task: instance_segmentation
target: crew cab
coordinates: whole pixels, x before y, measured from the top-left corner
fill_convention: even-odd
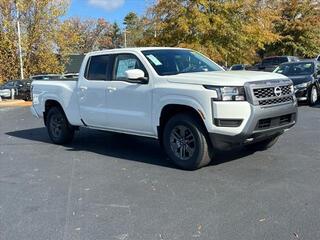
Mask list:
[[[177,48],[129,48],[108,50],[88,53],[83,60],[78,79],[34,80],[32,86],[33,104],[30,111],[38,118],[43,118],[50,138],[55,144],[65,144],[71,142],[75,131],[82,127],[142,136],[158,139],[170,159],[178,166],[184,169],[195,169],[208,165],[215,156],[215,152],[241,146],[262,150],[271,147],[284,132],[296,123],[297,107],[292,81],[285,76],[274,73],[242,71],[226,71],[208,58],[193,50]]]

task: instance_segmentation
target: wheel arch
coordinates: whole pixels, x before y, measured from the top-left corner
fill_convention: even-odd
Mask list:
[[[53,107],[57,107],[61,109],[63,113],[66,117],[67,121],[68,119],[62,106],[57,100],[49,99],[48,98],[45,102],[44,106],[44,110],[43,114],[44,124],[46,125],[47,120],[47,116],[49,109]]]
[[[207,133],[207,129],[204,122],[205,118],[204,114],[200,109],[196,109],[192,106],[187,105],[183,104],[166,104],[161,110],[161,112],[159,117],[159,121],[157,129],[158,137],[161,143],[162,139],[162,136],[164,128],[165,125],[168,120],[174,116],[174,115],[183,113],[192,115],[193,116],[201,123],[203,127],[206,131]]]

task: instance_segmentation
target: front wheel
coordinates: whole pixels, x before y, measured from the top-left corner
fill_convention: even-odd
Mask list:
[[[61,108],[55,107],[53,107],[48,110],[47,116],[47,120],[46,124],[49,136],[53,143],[58,144],[65,144],[71,142],[73,138],[74,134],[74,129],[69,123],[64,113]]]
[[[209,141],[206,136],[206,132],[200,121],[195,117],[185,114],[179,114],[172,117],[167,123],[164,128],[162,143],[165,150],[170,159],[179,167],[186,170],[194,170],[200,168],[209,164],[211,160],[212,152]]]
[[[261,151],[266,150],[270,148],[278,141],[279,137],[280,136],[274,136],[260,142],[255,142],[257,143],[250,144],[246,146],[247,149],[257,151]]]
[[[315,105],[316,101],[317,103],[318,97],[318,93],[317,89],[315,85],[314,84],[311,88],[309,96],[309,105],[311,106]]]

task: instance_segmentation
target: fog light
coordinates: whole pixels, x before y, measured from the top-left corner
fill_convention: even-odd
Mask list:
[[[219,127],[239,127],[241,124],[243,120],[241,119],[214,119],[214,124]]]

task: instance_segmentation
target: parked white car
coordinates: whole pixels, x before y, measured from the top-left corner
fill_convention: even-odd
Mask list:
[[[10,98],[11,96],[11,90],[9,89],[2,89],[4,90],[0,90],[0,97],[3,98]]]
[[[258,149],[265,149],[271,147],[282,133],[296,124],[297,104],[291,80],[280,74],[261,72],[239,71],[225,71],[218,65],[199,53],[192,50],[176,48],[134,48],[132,49],[118,49],[93,52],[86,55],[82,64],[78,80],[73,80],[33,81],[32,86],[33,100],[32,113],[39,118],[43,118],[50,137],[54,143],[63,144],[71,142],[75,130],[83,127],[143,136],[158,139],[166,152],[176,165],[184,169],[196,169],[206,165],[213,159],[216,149],[229,149],[235,146],[246,146]]]

